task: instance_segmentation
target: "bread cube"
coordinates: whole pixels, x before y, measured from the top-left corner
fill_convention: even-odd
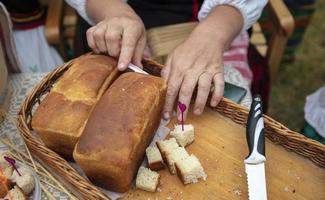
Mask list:
[[[174,130],[170,132],[170,136],[175,138],[177,142],[179,145],[184,147],[190,144],[194,141],[194,126],[190,124],[186,124],[188,125],[184,125],[184,130],[182,130],[182,125],[175,125]]]
[[[21,167],[18,169],[21,176],[15,171],[13,173],[10,179],[12,183],[13,182],[16,183],[19,188],[21,188],[25,194],[29,194],[34,190],[35,186],[34,178],[31,171],[28,169],[24,167]]]
[[[189,157],[189,155],[185,149],[184,147],[177,147],[173,149],[173,151],[168,152],[166,155],[166,159],[170,173],[172,174],[176,174],[176,170],[175,165],[176,161],[181,161],[188,157]]]
[[[201,164],[197,158],[197,157],[192,154],[192,155],[183,160],[179,161],[177,161],[175,165],[178,177],[179,176],[180,177],[184,184],[195,183],[200,179],[206,180],[207,176]]]
[[[166,153],[173,150],[174,148],[179,147],[178,143],[177,143],[175,138],[171,138],[167,140],[161,140],[156,142],[157,146],[159,149],[164,160],[165,162],[166,160]]]
[[[152,170],[156,170],[163,169],[164,167],[164,163],[160,152],[158,148],[156,147],[147,147],[146,152],[146,154],[148,162],[149,168]]]
[[[155,192],[157,188],[159,183],[160,175],[156,172],[142,166],[141,166],[138,171],[136,179],[136,187],[143,190],[150,192]]]
[[[14,188],[9,191],[7,195],[4,199],[17,200],[27,200],[27,196],[24,193],[18,186],[15,186]]]

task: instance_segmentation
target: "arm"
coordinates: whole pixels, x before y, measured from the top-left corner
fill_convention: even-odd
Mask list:
[[[243,18],[243,25],[242,30],[246,30],[250,28],[259,18],[268,0],[205,0],[200,10],[198,15],[199,21],[203,21],[214,8],[221,5],[226,5],[231,6],[235,8],[239,11]]]
[[[131,17],[138,17],[134,12],[130,6],[123,1],[119,0],[87,0],[86,2],[85,9],[86,7],[86,12],[90,19],[96,24],[107,18],[110,18],[123,15]]]
[[[141,20],[132,9],[125,1],[117,0],[66,0],[69,4],[77,10],[79,14],[91,24],[95,24],[94,26],[87,30],[87,41],[90,48],[96,53],[105,53],[111,56],[119,58],[118,63],[118,68],[121,70],[125,70],[130,62],[142,67],[141,61],[146,42],[145,29]]]
[[[175,101],[178,95],[178,100],[188,106],[190,102],[195,86],[198,85],[198,90],[193,113],[198,115],[202,113],[208,97],[212,82],[214,85],[214,89],[210,104],[212,107],[216,106],[221,99],[223,94],[224,85],[223,62],[223,54],[235,37],[239,34],[241,30],[248,28],[259,16],[263,7],[255,13],[253,7],[239,7],[248,2],[257,2],[261,0],[251,1],[226,1],[230,4],[216,4],[223,1],[217,1],[211,0],[204,2],[202,9],[199,14],[201,21],[197,27],[192,32],[187,40],[174,49],[167,59],[165,68],[162,72],[162,77],[168,82],[168,87],[166,101],[164,111],[164,117],[169,118],[173,108]],[[233,5],[232,2],[241,2],[241,5]],[[211,5],[209,9],[205,8],[207,4]],[[180,114],[178,113],[179,119]]]

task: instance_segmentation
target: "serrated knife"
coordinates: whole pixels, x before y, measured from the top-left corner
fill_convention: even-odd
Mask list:
[[[128,71],[136,72],[144,74],[149,74],[146,72],[141,68],[131,63],[128,65]]]
[[[258,95],[254,95],[253,100],[248,117],[247,124],[246,134],[248,147],[249,149],[249,154],[244,161],[245,165],[245,170],[247,175],[248,191],[249,200],[267,200],[267,195],[265,175],[265,169],[264,162],[266,161],[265,152],[264,122],[263,119],[262,106],[261,97]]]

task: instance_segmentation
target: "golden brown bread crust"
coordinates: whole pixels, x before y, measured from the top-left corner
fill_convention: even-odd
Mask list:
[[[36,113],[33,115],[32,125],[34,129],[40,136],[42,140],[47,146],[49,148],[64,156],[69,158],[78,139],[89,116],[92,106],[81,101],[71,101],[65,98],[61,93],[52,92],[47,95],[38,108]]]
[[[95,107],[89,119],[82,135],[74,150],[74,158],[84,171],[89,179],[101,187],[118,192],[124,192],[128,190],[134,176],[144,156],[146,147],[148,146],[159,124],[166,93],[166,85],[163,79],[157,77],[135,73],[125,73],[117,79],[105,93]]]
[[[118,71],[116,67],[116,63],[115,59],[102,55],[97,55],[87,54],[74,60],[72,65],[54,85],[50,92],[41,103],[34,114],[32,121],[32,127],[40,136],[45,144],[50,148],[66,158],[71,159],[74,147],[81,134],[92,109],[109,85],[115,80],[118,75]]]
[[[108,86],[105,82],[108,78],[112,82],[108,76],[111,74],[117,73],[116,66],[117,65],[116,60],[104,55],[87,54],[74,60],[73,64],[66,73],[62,76],[58,82],[53,85],[52,91],[58,92],[62,94],[68,98],[72,100],[95,101],[99,99]]]

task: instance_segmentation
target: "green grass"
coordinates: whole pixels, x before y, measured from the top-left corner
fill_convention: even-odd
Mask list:
[[[275,80],[273,83],[270,98],[270,102],[268,115],[269,115],[285,125],[289,128],[296,131],[300,131],[303,126],[304,120],[304,107],[306,96],[321,87],[325,85],[325,5],[325,1],[320,0],[317,4],[316,10],[312,19],[312,20],[296,53],[296,61],[293,63],[285,63],[281,64],[279,71]]]

